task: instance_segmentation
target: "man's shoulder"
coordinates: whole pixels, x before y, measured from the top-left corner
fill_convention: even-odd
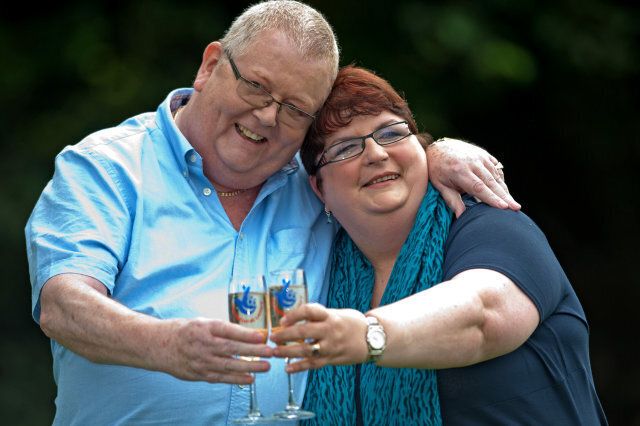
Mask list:
[[[129,148],[134,144],[141,142],[142,140],[158,130],[155,121],[155,113],[147,112],[131,117],[116,126],[102,129],[91,133],[74,146],[78,151],[95,151],[112,149]]]
[[[144,158],[149,158],[149,149],[157,151],[155,147],[160,145],[157,139],[165,137],[154,123],[155,113],[144,113],[128,119],[116,126],[102,129],[90,134],[76,144],[67,146],[56,156],[56,169],[75,173],[87,173],[87,170],[106,170],[114,179],[117,174],[122,180],[124,175],[131,176],[139,176],[143,171],[143,164]]]

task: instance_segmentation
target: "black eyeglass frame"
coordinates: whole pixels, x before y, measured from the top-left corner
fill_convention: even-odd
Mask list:
[[[405,139],[414,134],[410,129],[408,134],[390,142],[386,143],[381,143],[373,136],[378,132],[392,126],[400,124],[405,124],[409,125],[408,121],[404,120],[385,125],[366,135],[337,142],[324,149],[321,154],[321,156],[315,166],[315,172],[325,165],[342,161],[357,157],[363,153],[365,148],[366,139],[371,138],[380,146],[386,146],[391,145]],[[347,157],[330,160],[326,160],[325,156],[326,152],[335,146],[347,142],[354,141],[359,139],[361,142],[361,147],[360,151]]]
[[[236,80],[240,80],[255,89],[261,90],[266,96],[270,98],[270,101],[261,106],[259,105],[255,105],[247,101],[251,105],[255,106],[257,108],[262,108],[270,106],[274,101],[278,106],[277,113],[279,113],[283,106],[288,108],[307,117],[313,121],[317,116],[313,114],[310,114],[295,106],[289,103],[277,101],[272,94],[263,87],[259,83],[249,80],[242,76],[237,66],[233,60],[230,53],[227,49],[223,49],[229,61]]]

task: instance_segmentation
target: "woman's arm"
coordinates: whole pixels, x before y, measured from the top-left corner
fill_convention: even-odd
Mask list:
[[[377,364],[392,367],[441,368],[458,367],[478,363],[508,353],[523,344],[533,332],[539,323],[539,315],[534,303],[509,279],[496,271],[481,269],[473,269],[458,274],[451,280],[395,303],[372,310],[368,313],[378,318],[385,328],[387,335],[387,348]]]
[[[481,269],[474,269],[460,273],[450,280],[397,302],[370,311],[366,314],[375,316],[383,326],[387,335],[387,345],[383,354],[377,361],[377,365],[391,367],[436,368],[460,367],[480,362],[512,351],[527,340],[539,323],[539,315],[534,303],[509,279],[496,271]],[[368,352],[365,337],[367,327],[363,313],[347,309],[327,309],[319,305],[307,305],[286,315],[285,326],[304,320],[308,322],[286,328],[272,336],[272,341],[281,342],[303,338],[316,340],[321,346],[318,356],[311,356],[310,345],[277,347],[275,356],[305,358],[292,366],[291,371],[299,371],[311,368],[318,368],[327,364],[349,364],[365,362]]]

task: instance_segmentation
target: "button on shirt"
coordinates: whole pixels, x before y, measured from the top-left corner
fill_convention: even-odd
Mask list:
[[[132,117],[116,127],[94,133],[76,145],[65,148],[56,158],[55,174],[47,185],[33,211],[25,230],[32,288],[32,313],[37,322],[40,316],[39,295],[45,281],[58,274],[75,273],[90,276],[102,282],[114,299],[133,310],[159,318],[190,318],[199,316],[227,320],[227,286],[232,275],[245,276],[288,268],[305,268],[311,301],[324,301],[324,279],[335,227],[325,221],[321,205],[309,187],[306,174],[296,159],[267,180],[239,231],[234,229],[202,168],[202,159],[175,126],[171,111],[192,93],[189,88],[171,92],[156,112]],[[233,385],[182,381],[168,374],[129,367],[93,363],[52,340],[54,376],[58,389],[54,424],[209,424],[229,424],[233,418],[244,416],[248,409],[250,390]],[[270,372],[257,375],[257,393],[260,407],[266,415],[283,409],[287,401],[287,380],[282,360],[272,360]],[[302,400],[306,374],[296,374],[294,378],[297,397]]]

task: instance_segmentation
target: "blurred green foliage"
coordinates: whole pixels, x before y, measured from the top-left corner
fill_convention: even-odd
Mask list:
[[[436,136],[459,137],[486,147],[504,163],[511,191],[546,233],[582,301],[591,324],[592,360],[597,386],[611,424],[640,425],[639,390],[640,369],[630,348],[638,323],[635,314],[640,286],[630,267],[637,262],[640,209],[638,203],[640,145],[638,63],[640,18],[636,5],[602,0],[562,0],[551,2],[491,0],[438,2],[373,0],[367,1],[309,1],[333,23],[342,49],[342,65],[353,62],[376,71],[405,93],[421,126]],[[0,91],[2,98],[2,145],[0,193],[1,253],[6,284],[0,287],[3,362],[0,366],[0,410],[7,425],[41,425],[51,423],[55,393],[48,342],[30,316],[30,290],[22,227],[53,170],[54,156],[66,145],[76,143],[88,133],[117,123],[136,113],[154,110],[172,88],[190,86],[206,44],[220,37],[231,21],[249,2],[101,1],[91,2],[65,2],[39,6],[14,3],[15,11],[0,18]]]

